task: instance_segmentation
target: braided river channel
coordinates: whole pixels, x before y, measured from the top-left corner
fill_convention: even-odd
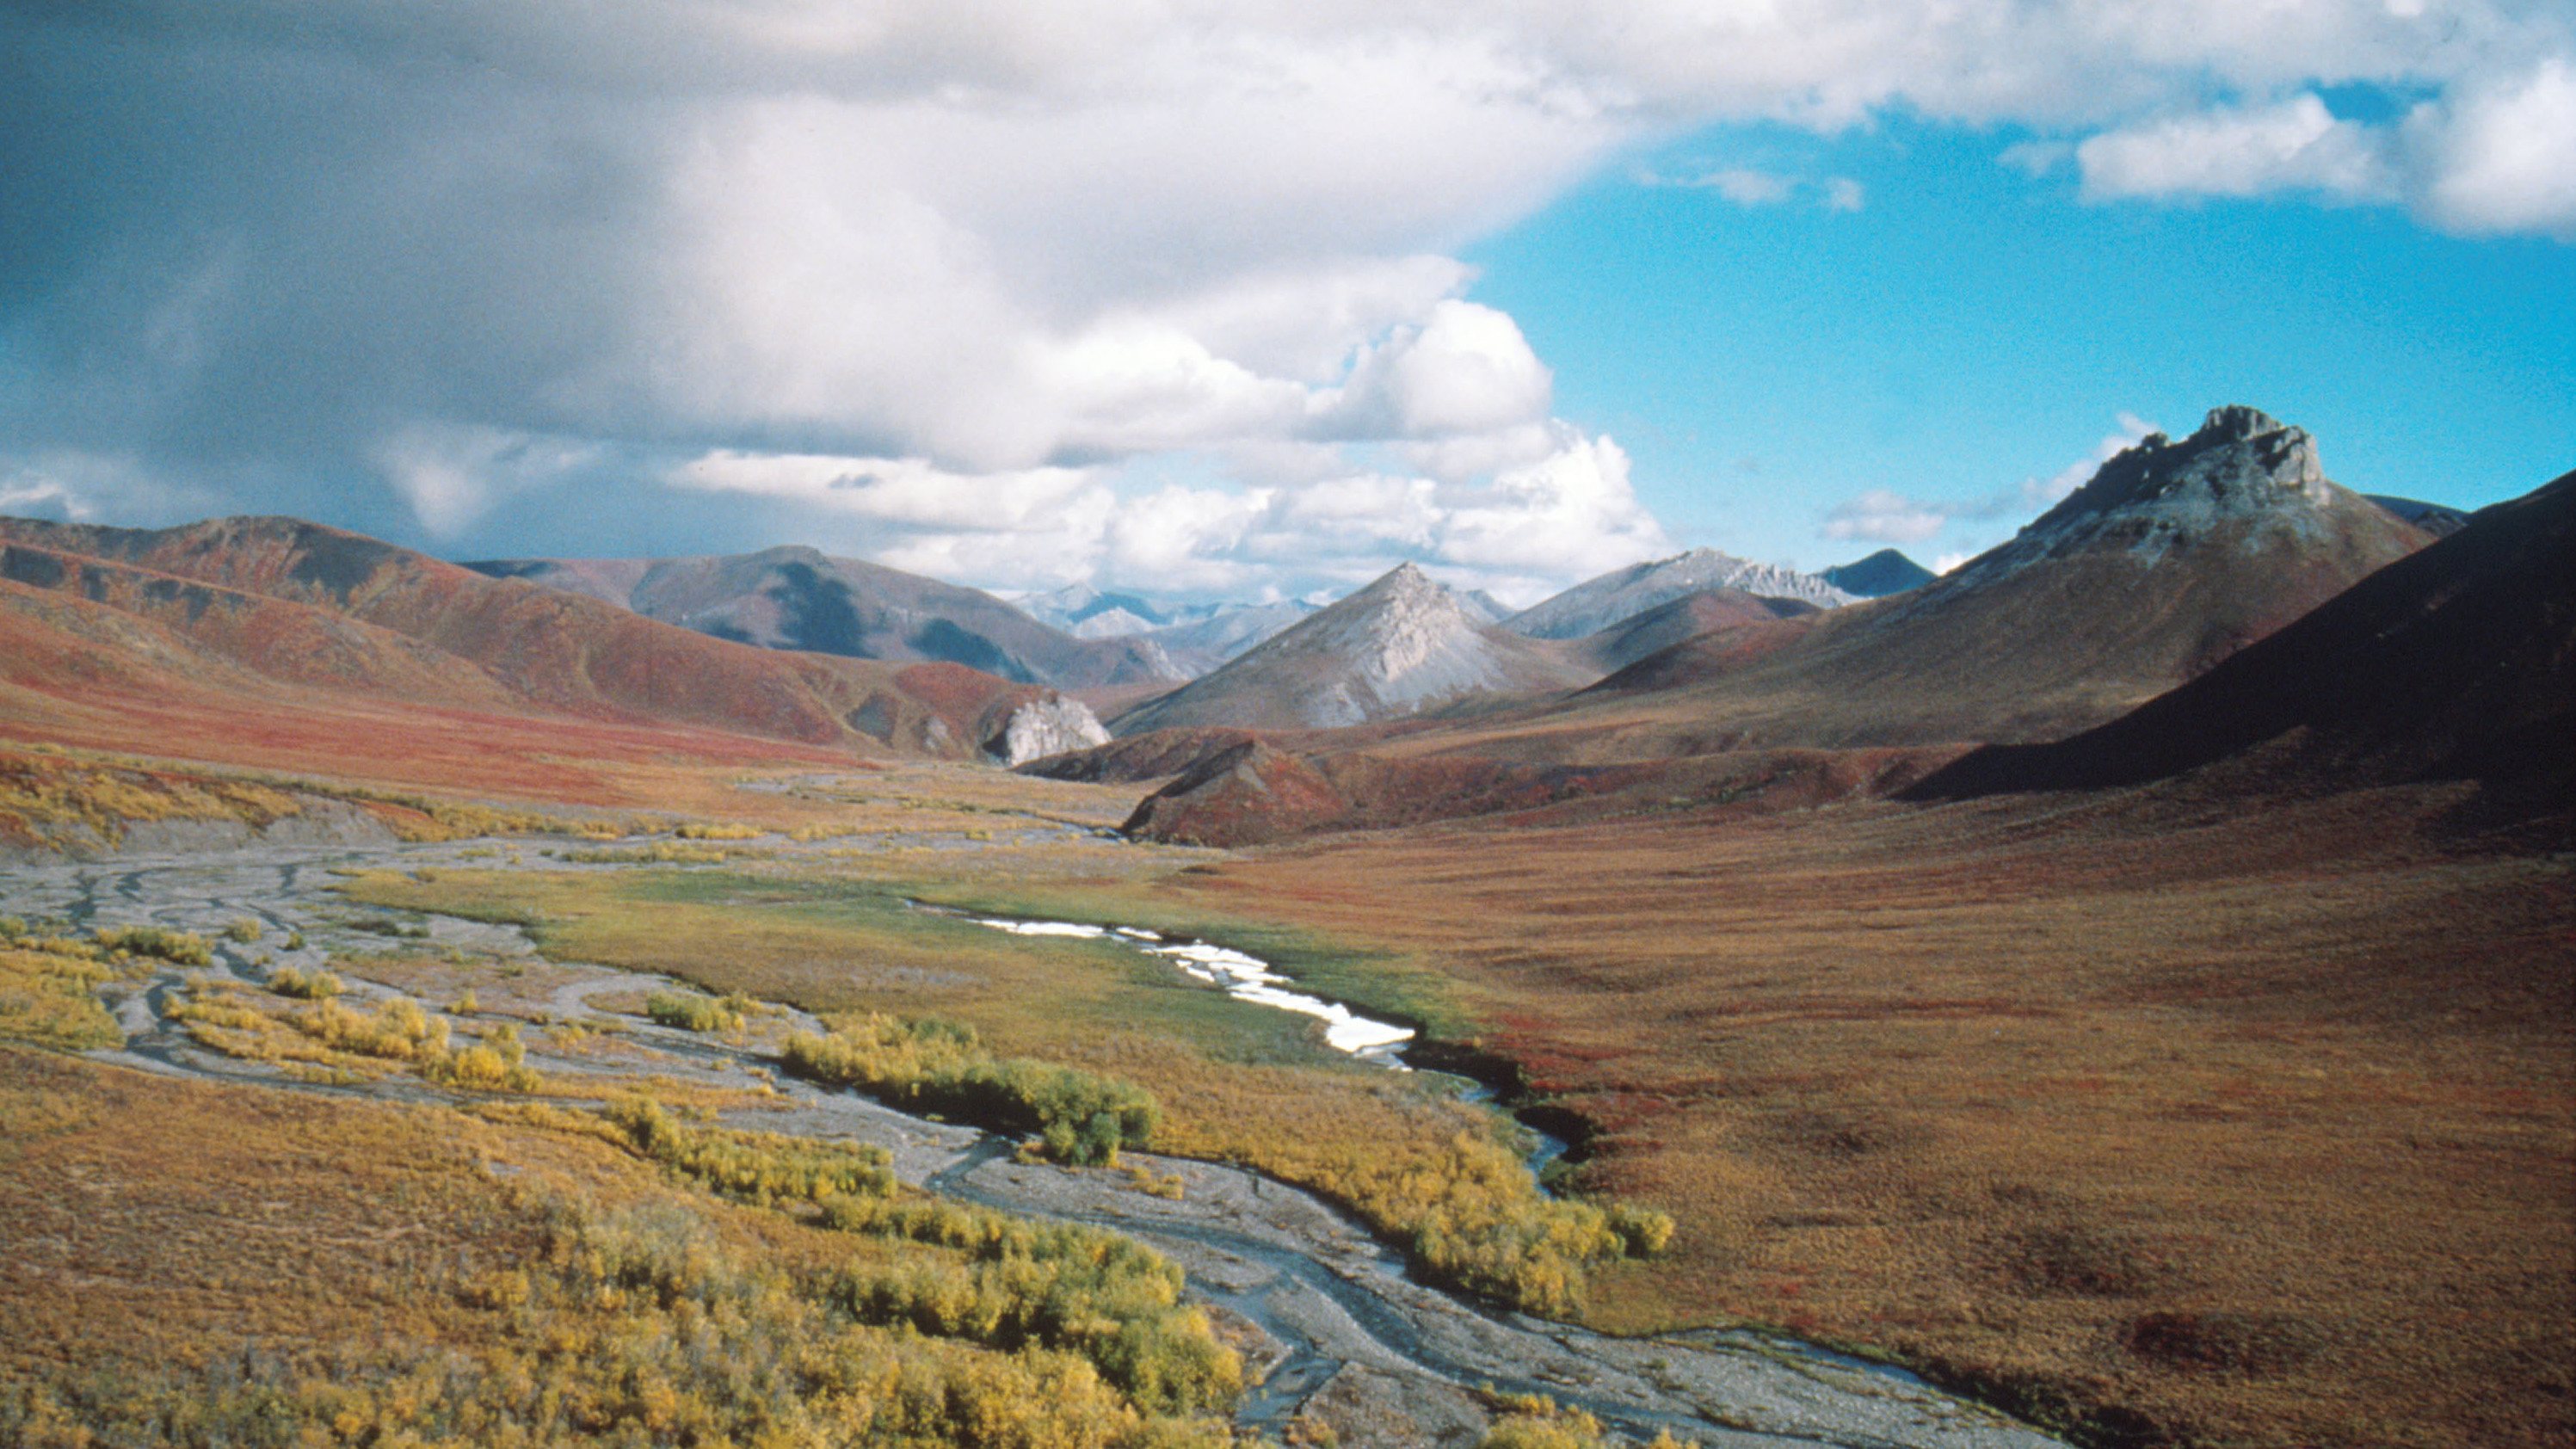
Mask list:
[[[1402,1258],[1334,1205],[1245,1169],[1136,1152],[1124,1157],[1181,1194],[1149,1194],[1130,1173],[1019,1163],[1008,1140],[966,1127],[909,1116],[862,1096],[777,1075],[774,1036],[732,1040],[657,1026],[628,1012],[639,994],[672,985],[662,978],[544,958],[518,928],[406,913],[401,929],[434,947],[541,966],[546,1018],[611,1027],[662,1074],[736,1089],[774,1075],[776,1097],[738,1125],[881,1145],[905,1182],[1012,1213],[1105,1226],[1144,1241],[1185,1269],[1189,1292],[1248,1346],[1240,1425],[1276,1437],[1298,1415],[1333,1426],[1343,1444],[1470,1445],[1486,1420],[1478,1389],[1541,1395],[1594,1414],[1611,1433],[1642,1443],[1662,1430],[1704,1445],[2034,1449],[2061,1441],[1895,1370],[1767,1333],[1729,1329],[1624,1339],[1491,1308],[1416,1281]],[[333,871],[497,866],[488,844],[412,846],[262,845],[212,852],[0,865],[0,911],[84,928],[152,924],[196,933],[217,943],[216,974],[255,984],[280,967],[324,967],[337,955],[383,950],[382,928],[327,891]],[[456,1095],[411,1078],[322,1086],[197,1047],[167,1012],[187,973],[176,968],[108,989],[126,1044],[92,1057],[156,1073],[374,1099],[440,1102]],[[1331,1044],[1397,1069],[1409,1032],[1302,994],[1250,956],[1111,928],[1211,988],[1313,1016]],[[543,1032],[528,1034],[528,1062],[558,1084],[630,1068],[555,1048]],[[1103,928],[979,918],[1000,930],[1073,933]],[[265,928],[256,947],[226,939],[224,928],[245,918]],[[820,1029],[812,1019],[779,1007],[763,1018],[793,1029]],[[350,999],[392,996],[389,989],[351,980]],[[630,869],[544,861],[543,869]]]

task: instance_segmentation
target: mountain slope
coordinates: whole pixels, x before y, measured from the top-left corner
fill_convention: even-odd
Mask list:
[[[1818,606],[1793,599],[1760,596],[1733,589],[1717,589],[1690,594],[1622,621],[1581,641],[1584,651],[1605,672],[1617,670],[1691,640],[1725,631],[1766,626],[1819,613]]]
[[[1338,727],[1414,715],[1480,695],[1532,695],[1573,688],[1595,674],[1553,650],[1480,621],[1469,605],[1410,563],[1246,652],[1207,676],[1113,719],[1113,732],[1127,736],[1158,728],[1201,726],[1279,729]]]
[[[831,557],[807,547],[779,547],[752,554],[656,560],[494,560],[466,566],[494,578],[516,578],[623,606],[641,615],[735,642],[866,659],[960,663],[1005,678],[1069,689],[1178,680],[1185,676],[1154,645],[1126,639],[1079,638],[1046,625],[991,595],[863,561]]]
[[[1633,565],[1579,584],[1502,621],[1505,628],[1534,638],[1570,639],[1593,635],[1654,608],[1695,593],[1728,588],[1760,596],[1794,599],[1827,608],[1850,603],[1854,597],[1811,575],[1740,559],[1703,547],[1674,557]]]
[[[2091,481],[2007,542],[1927,585],[1886,599],[1826,612],[1803,635],[1749,661],[1736,651],[1704,659],[1708,644],[1685,644],[1614,676],[1568,708],[1568,715],[1665,713],[1757,743],[1831,747],[2025,741],[2058,737],[2105,721],[2195,675],[2430,541],[2421,531],[2325,479],[2310,435],[2246,408],[2221,408],[2188,440],[2153,435],[2107,462]]]
[[[947,666],[889,666],[749,649],[655,622],[590,598],[486,576],[358,535],[290,519],[235,519],[151,532],[0,518],[1,643],[28,697],[11,702],[21,723],[77,717],[120,690],[141,701],[187,698],[219,734],[289,710],[317,719],[340,711],[395,718],[468,716],[526,726],[545,720],[745,736],[836,752],[888,752],[968,759],[1009,734],[1014,715],[1057,705],[1050,692]]]
[[[2182,686],[2099,728],[2060,742],[1980,749],[1927,779],[1911,793],[1924,798],[2130,785],[2261,752],[2245,765],[2254,777],[2285,784],[2322,781],[2338,788],[2435,778],[2478,779],[2526,791],[2561,811],[2576,803],[2576,472],[2517,500],[2483,511],[2457,532],[2386,568],[2301,619]]]

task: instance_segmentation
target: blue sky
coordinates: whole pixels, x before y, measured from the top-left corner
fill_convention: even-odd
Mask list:
[[[1556,410],[1626,448],[1640,492],[1675,537],[1813,569],[1891,543],[1929,563],[1992,546],[2038,510],[2003,498],[2059,477],[2142,420],[2180,437],[2214,405],[2249,402],[2316,434],[2331,477],[2353,488],[2475,507],[2519,494],[2576,465],[2576,253],[2547,237],[2459,238],[2428,230],[2394,207],[2322,203],[2308,196],[2083,202],[2070,178],[2035,177],[1998,159],[2017,142],[2010,133],[1896,122],[1830,140],[1757,127],[1696,133],[1605,169],[1539,214],[1464,251],[1483,271],[1472,295],[1512,314],[1556,375]],[[1877,489],[1923,503],[1923,536],[1827,536],[1832,509]],[[1731,170],[1793,178],[1777,199],[1733,200],[1714,186],[1672,183]],[[1811,177],[1857,183],[1837,209]]]
[[[1620,565],[1701,545],[1813,569],[1895,543],[1928,564],[1998,542],[2147,426],[2187,433],[2210,406],[2248,402],[2313,431],[2338,482],[2470,507],[2528,490],[2576,462],[2576,12],[2556,0],[1827,0],[1512,0],[1194,0],[664,0],[615,12],[494,0],[138,0],[118,7],[0,6],[0,511],[149,527],[227,513],[293,513],[453,557],[688,555],[798,542],[1005,592],[1086,582],[1178,596],[1256,598],[1346,590],[1405,560],[1521,603]]]

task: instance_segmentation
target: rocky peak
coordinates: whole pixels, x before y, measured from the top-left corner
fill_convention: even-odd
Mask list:
[[[1363,677],[1380,686],[1395,681],[1447,653],[1483,654],[1476,622],[1457,595],[1409,561],[1301,626],[1346,655]]]
[[[2030,526],[2044,533],[2079,519],[2151,507],[2218,513],[2256,513],[2297,506],[2323,506],[2331,496],[2312,437],[2303,429],[2285,425],[2252,407],[2228,406],[2212,410],[2200,429],[2179,443],[2155,432],[2107,461],[2092,479]]]

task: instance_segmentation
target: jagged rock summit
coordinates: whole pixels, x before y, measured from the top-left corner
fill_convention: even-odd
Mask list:
[[[1669,558],[1634,564],[1582,583],[1503,620],[1503,627],[1532,638],[1573,639],[1595,634],[1658,607],[1695,593],[1731,589],[1763,597],[1794,599],[1828,608],[1856,602],[1855,597],[1818,577],[1773,565],[1756,563],[1703,547]]]
[[[1575,687],[1590,679],[1590,672],[1543,646],[1482,621],[1476,608],[1409,561],[1357,592],[1293,626],[1192,684],[1148,703],[1112,722],[1120,736],[1166,727],[1224,725],[1248,728],[1331,728],[1411,715],[1477,694],[1531,694]]]
[[[2179,443],[2155,432],[2105,462],[2092,479],[2021,530],[2014,539],[1976,559],[1959,572],[1963,582],[1976,582],[2044,559],[2107,548],[2127,549],[2150,561],[2225,531],[2243,547],[2269,542],[2318,542],[2328,536],[2330,515],[2371,506],[2327,481],[2313,438],[2305,429],[2283,424],[2251,406],[2213,408],[2201,428]]]

